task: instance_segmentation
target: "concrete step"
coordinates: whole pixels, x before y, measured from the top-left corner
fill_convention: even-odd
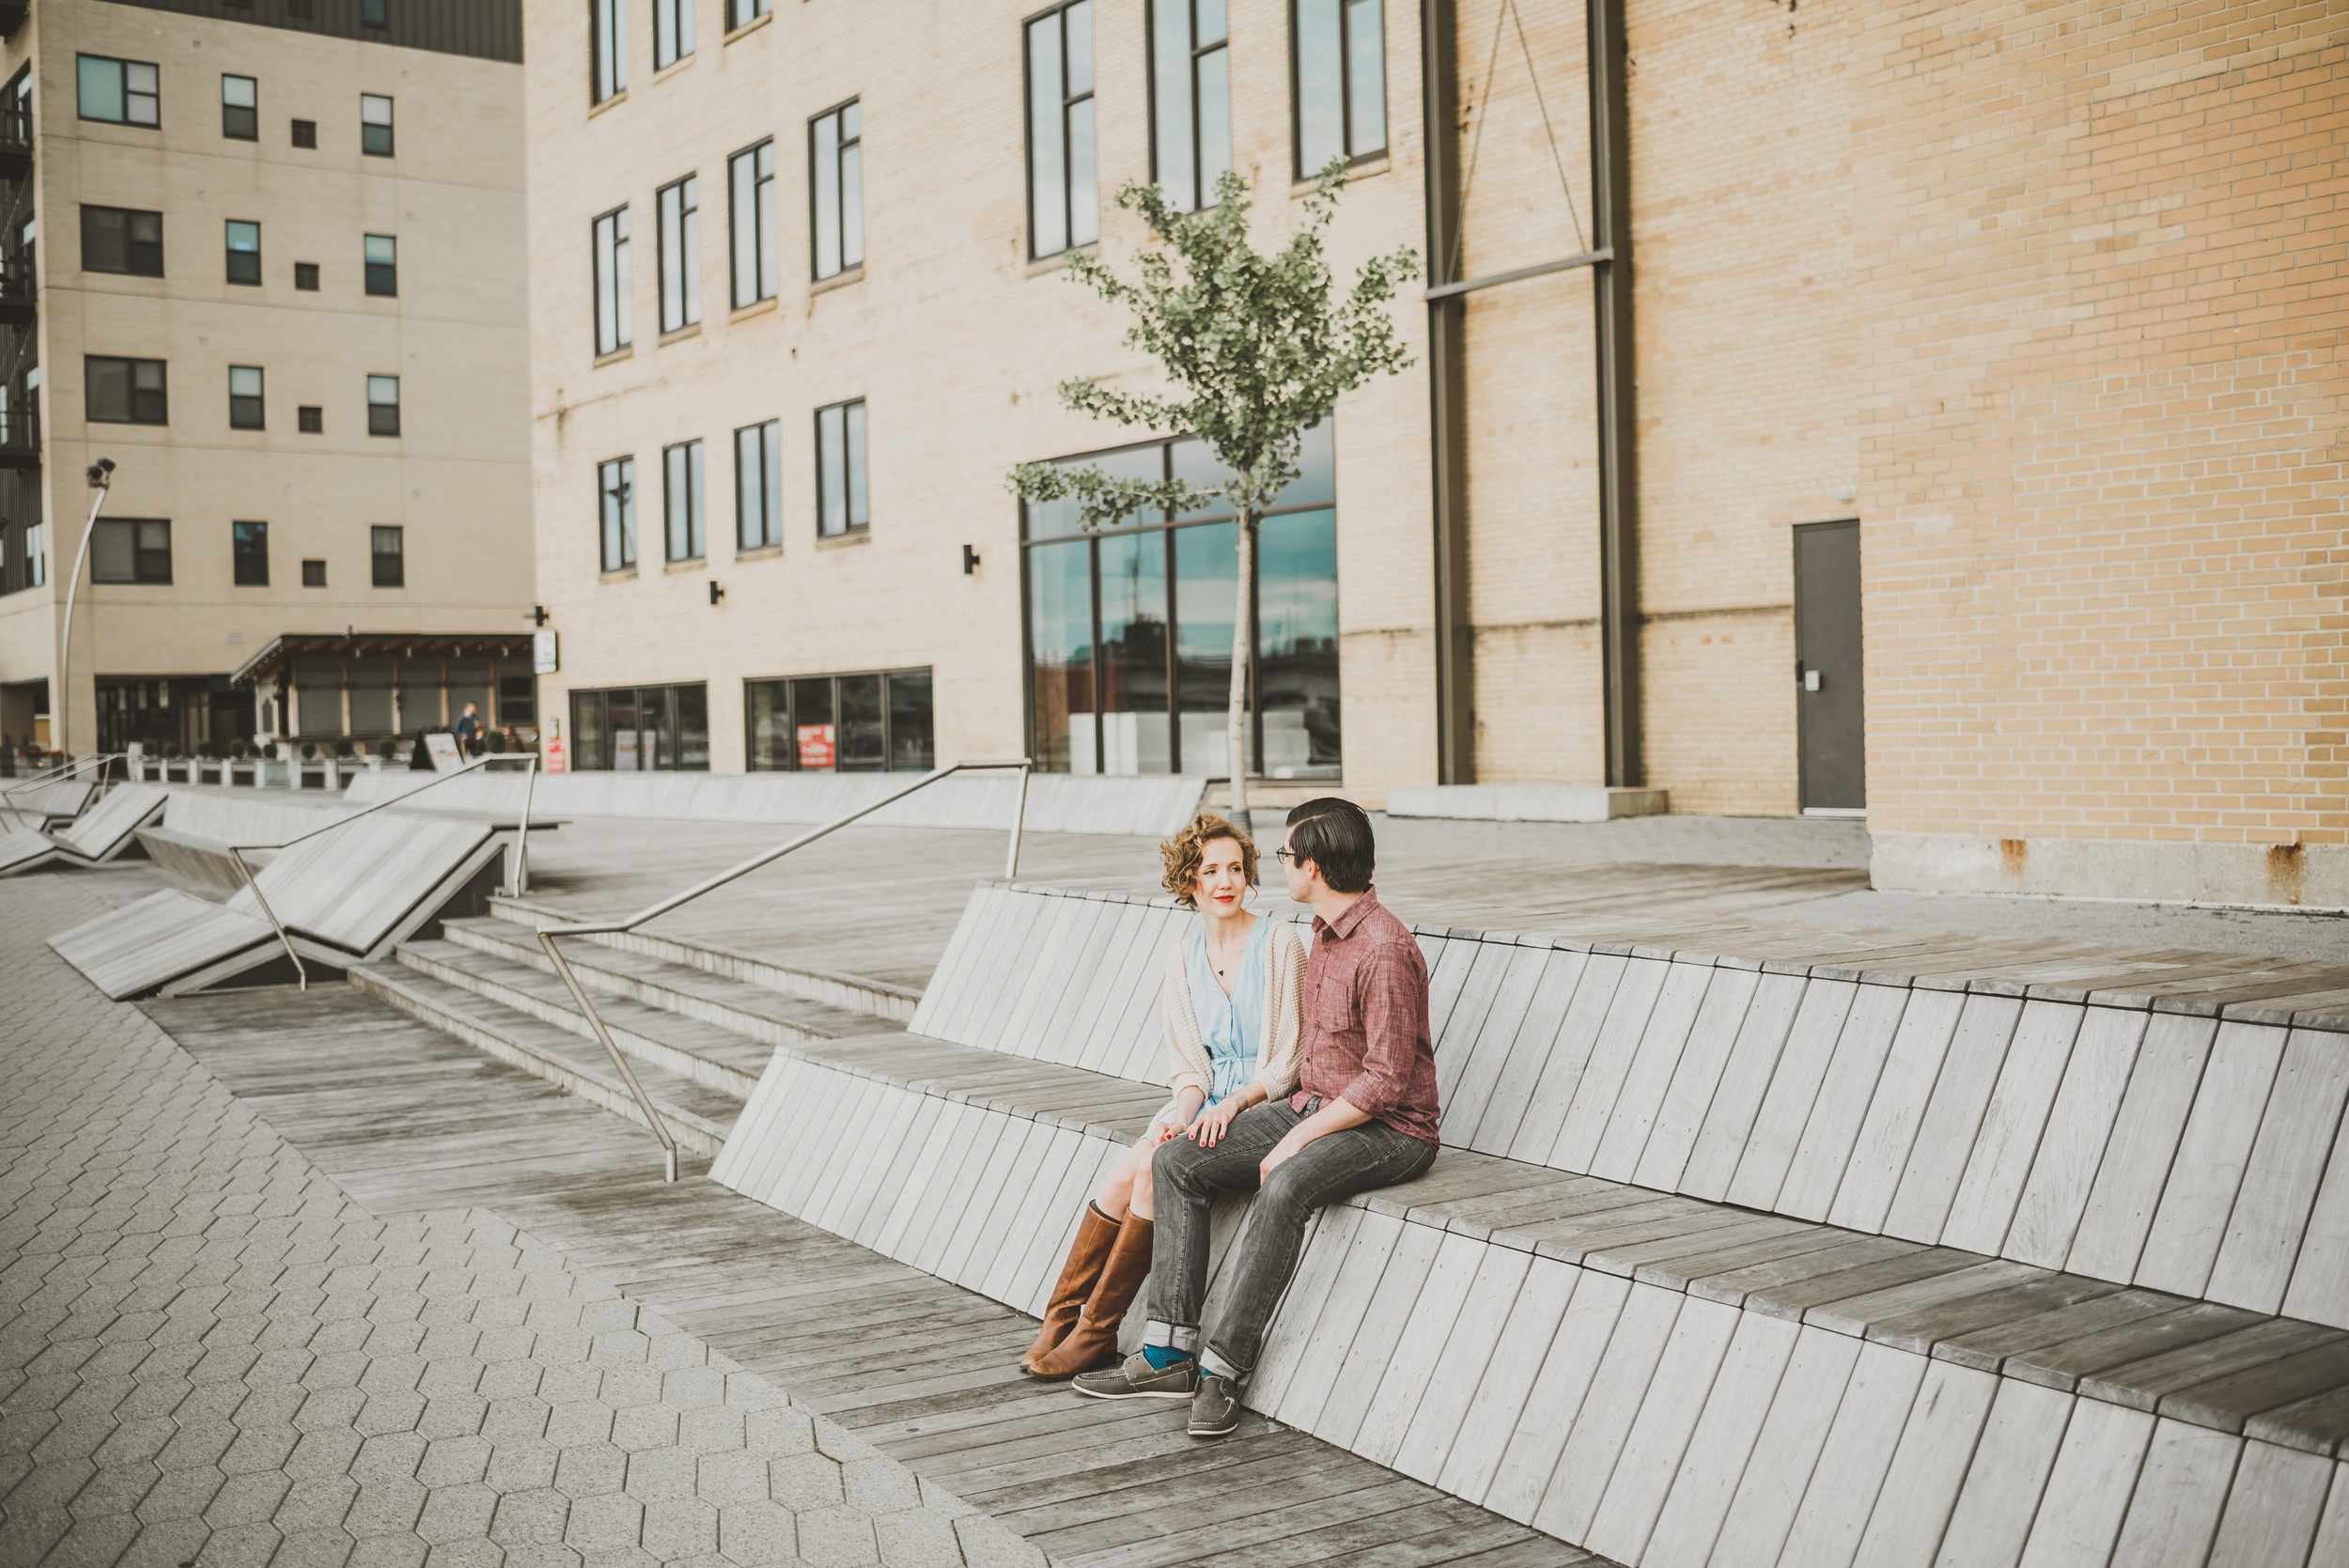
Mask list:
[[[348,973],[352,986],[503,1062],[536,1075],[568,1093],[639,1125],[649,1126],[645,1113],[599,1044],[402,962],[384,961],[354,965]],[[741,1102],[639,1057],[630,1050],[631,1066],[680,1149],[712,1158],[723,1148]]]
[[[638,955],[847,1013],[901,1023],[910,1020],[922,996],[919,990],[852,973],[790,966],[717,943],[660,933],[639,931],[583,938],[566,945],[568,953],[588,944]],[[490,911],[495,919],[533,929],[593,917],[530,899],[500,895],[490,899]]]
[[[775,1048],[715,1024],[618,996],[598,995],[597,1007],[616,1045],[633,1059],[691,1082],[721,1102],[729,1117],[750,1094]],[[404,943],[395,955],[400,965],[596,1046],[592,1026],[561,979],[542,969],[514,962],[443,939]]]

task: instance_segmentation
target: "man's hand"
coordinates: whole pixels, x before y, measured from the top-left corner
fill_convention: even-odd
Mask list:
[[[1268,1180],[1278,1168],[1318,1139],[1332,1133],[1362,1125],[1372,1119],[1342,1097],[1326,1101],[1319,1109],[1291,1128],[1260,1163],[1260,1180]]]
[[[1309,1136],[1303,1136],[1312,1123],[1310,1119],[1293,1127],[1260,1162],[1260,1180],[1268,1180],[1278,1168],[1304,1149],[1314,1140]]]

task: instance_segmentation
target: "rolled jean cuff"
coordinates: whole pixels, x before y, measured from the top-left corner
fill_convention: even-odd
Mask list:
[[[1197,1357],[1203,1339],[1198,1326],[1176,1326],[1152,1320],[1146,1323],[1143,1343],[1146,1346],[1171,1349],[1185,1355]]]
[[[1237,1383],[1244,1382],[1247,1374],[1210,1348],[1198,1354],[1199,1368],[1203,1373],[1226,1377]]]

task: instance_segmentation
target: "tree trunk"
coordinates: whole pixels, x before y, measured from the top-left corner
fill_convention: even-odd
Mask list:
[[[1246,799],[1247,756],[1243,737],[1252,622],[1252,561],[1255,518],[1244,501],[1237,508],[1236,615],[1226,728],[1227,764],[1230,773],[1231,809],[1236,824],[1252,834]]]

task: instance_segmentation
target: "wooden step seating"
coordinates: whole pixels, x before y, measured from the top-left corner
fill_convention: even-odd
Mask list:
[[[52,829],[72,820],[84,811],[98,792],[98,783],[90,777],[77,776],[26,784],[0,779],[0,807],[20,818],[38,818],[30,825]]]
[[[779,1046],[816,1045],[891,1028],[891,1020],[694,965],[678,964],[630,946],[574,939],[564,949],[583,985],[596,994],[599,1011],[681,1146],[714,1157],[743,1104]],[[392,1005],[633,1121],[644,1115],[536,939],[539,912],[522,900],[494,899],[497,918],[446,920],[441,939],[413,939],[397,944],[389,961],[353,966],[350,982]],[[794,990],[826,990],[831,976],[801,976]],[[885,986],[879,1000],[895,1002]]]
[[[133,784],[117,785],[70,821],[44,831],[22,829],[0,835],[0,877],[52,864],[86,867],[105,863],[138,846],[138,831],[163,815],[167,802],[166,792],[156,786]]]
[[[1424,1180],[1331,1211],[1317,1227],[1248,1397],[1267,1414],[1625,1563],[1823,1563],[1966,1561],[2349,1560],[2349,1483],[2338,1461],[2349,1431],[2349,1157],[2333,1160],[2349,1072],[2342,1017],[2322,1006],[2114,995],[2092,986],[1928,983],[1894,973],[1425,931],[1450,1148]],[[857,1242],[1028,1311],[1038,1311],[1086,1193],[1159,1104],[1157,982],[1165,943],[1189,914],[1116,896],[994,885],[976,893],[908,1032],[780,1048],[711,1175]]]
[[[292,846],[272,856],[255,880],[304,961],[331,974],[388,953],[403,938],[429,928],[445,914],[476,912],[502,879],[513,834],[475,819],[392,811]],[[249,888],[218,904],[175,888],[158,892],[51,938],[50,945],[111,998],[178,995],[238,980],[250,985],[294,978],[275,933]]]

